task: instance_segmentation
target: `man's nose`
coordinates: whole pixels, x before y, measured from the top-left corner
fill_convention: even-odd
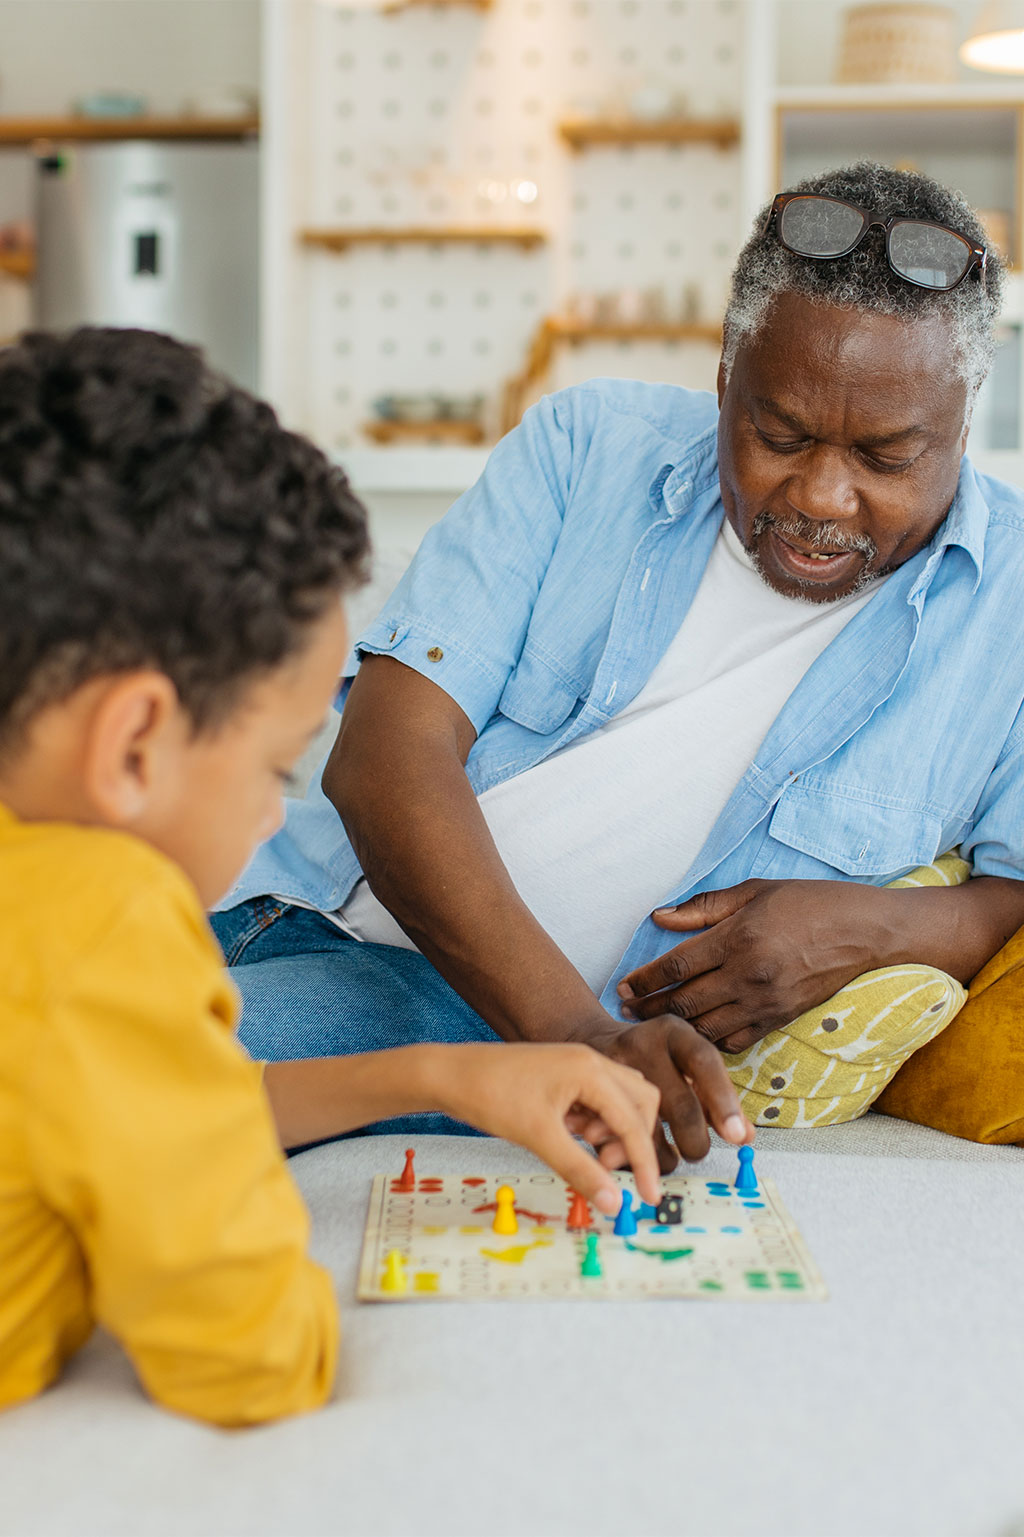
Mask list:
[[[845,453],[825,444],[819,444],[801,457],[800,467],[789,477],[785,487],[786,497],[793,510],[809,518],[821,521],[854,517],[859,509],[859,498]]]

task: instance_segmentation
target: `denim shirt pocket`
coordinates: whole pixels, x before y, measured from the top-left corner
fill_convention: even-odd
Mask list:
[[[764,844],[755,862],[754,875],[787,878],[834,878],[836,873],[880,885],[920,865],[928,864],[946,850],[943,835],[947,823],[936,813],[903,805],[885,803],[796,782],[786,787],[771,816]]]
[[[502,716],[540,735],[550,735],[568,719],[579,699],[579,689],[528,648],[524,650],[499,699],[498,710]]]

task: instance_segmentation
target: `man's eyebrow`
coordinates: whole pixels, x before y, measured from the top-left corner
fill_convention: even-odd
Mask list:
[[[893,444],[904,439],[928,435],[928,429],[924,425],[915,424],[887,433],[881,433],[863,437],[858,440],[859,445],[865,447],[881,447]],[[781,423],[805,436],[812,436],[805,423],[783,409],[778,403],[767,398],[757,398],[754,403],[761,409],[771,415]]]

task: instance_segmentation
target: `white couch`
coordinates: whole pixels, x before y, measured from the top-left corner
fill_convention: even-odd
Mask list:
[[[384,1537],[766,1537],[1009,1537],[1024,1531],[1024,1459],[1021,1450],[1024,1345],[1019,1296],[1024,1237],[1024,1149],[986,1149],[873,1115],[844,1128],[760,1133],[757,1165],[776,1180],[827,1280],[827,1303],[439,1303],[394,1307],[354,1303],[356,1264],[372,1172],[401,1170],[403,1138],[359,1138],[304,1153],[292,1165],[313,1214],[316,1252],[336,1275],[345,1333],[336,1399],[319,1414],[256,1431],[220,1433],[165,1414],[145,1402],[119,1349],[104,1337],[89,1343],[54,1391],[0,1418],[0,1531],[7,1537],[161,1537],[165,1534]],[[417,1172],[514,1170],[530,1162],[526,1153],[483,1139],[420,1138]],[[706,1166],[721,1178],[735,1169],[735,1153],[718,1144]]]

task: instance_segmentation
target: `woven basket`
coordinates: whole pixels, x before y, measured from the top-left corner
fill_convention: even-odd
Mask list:
[[[870,4],[853,7],[845,12],[837,78],[838,83],[944,83],[955,79],[956,43],[955,20],[952,10],[944,5],[905,4]]]

